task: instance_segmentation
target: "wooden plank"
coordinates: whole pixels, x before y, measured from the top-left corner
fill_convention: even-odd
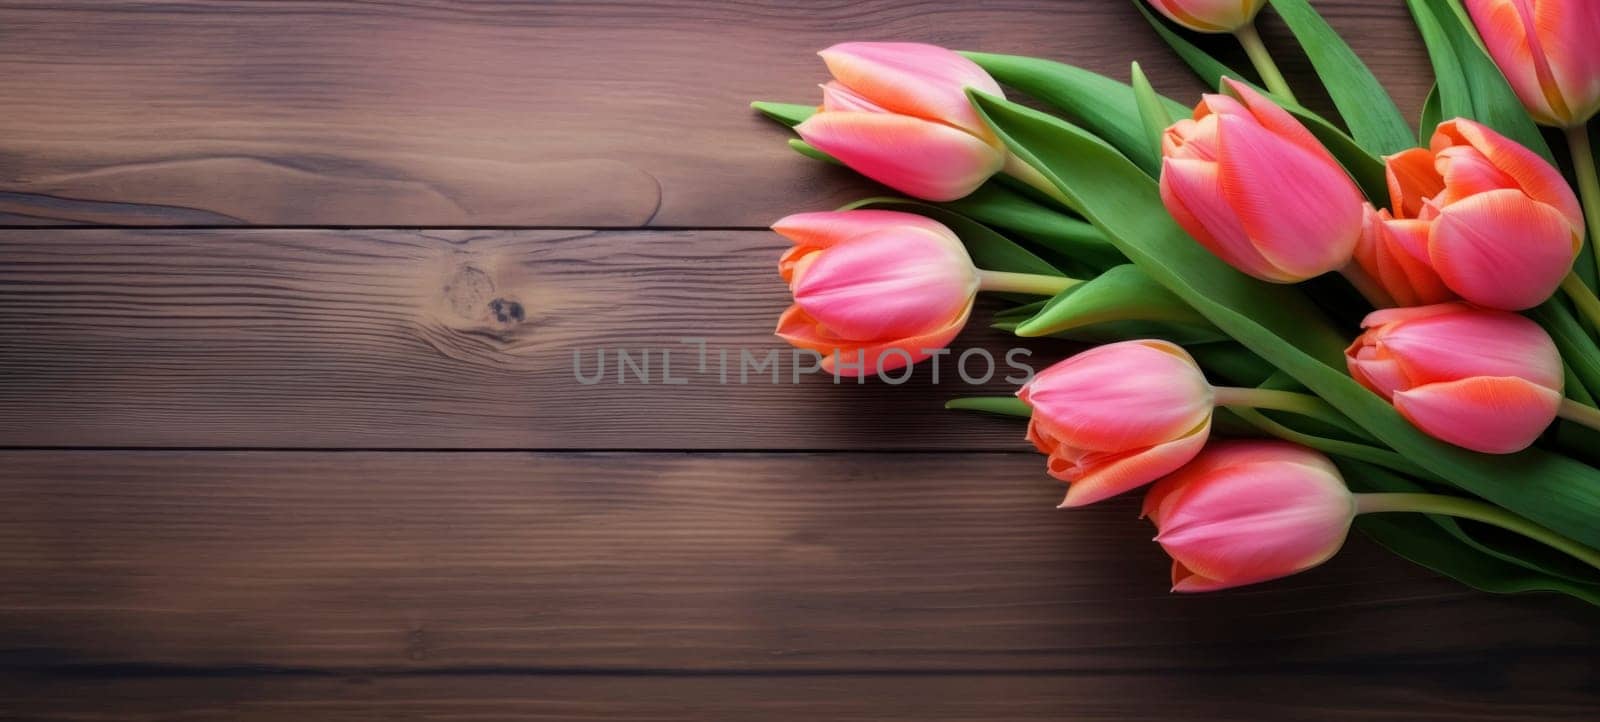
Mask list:
[[[1001,722],[1031,720],[1092,720],[1124,722],[1226,722],[1293,720],[1307,722],[1415,722],[1424,718],[1460,722],[1591,721],[1595,699],[1570,673],[1544,678],[1454,666],[1384,670],[1382,674],[1289,671],[1191,676],[1152,674],[1101,675],[771,676],[559,676],[514,674],[382,677],[361,676],[75,677],[21,675],[0,682],[0,695],[14,719],[43,722],[210,720],[260,722],[296,719],[339,722],[375,720],[603,720],[622,722],[789,720]]]
[[[957,47],[1060,58],[1121,78],[1138,58],[1159,88],[1187,100],[1201,88],[1127,4],[1091,0],[791,2],[492,2],[476,0],[388,4],[300,0],[291,2],[74,0],[59,2],[0,2],[0,96],[9,100],[0,123],[0,221],[14,223],[350,225],[762,226],[791,211],[829,207],[874,191],[844,171],[801,160],[784,146],[785,133],[746,109],[753,98],[810,102],[826,73],[813,51],[846,39],[917,40]],[[1325,0],[1317,3],[1410,111],[1419,109],[1428,84],[1424,55],[1402,3],[1385,0]],[[1268,42],[1281,49],[1292,48],[1277,20],[1267,20]],[[1305,61],[1286,51],[1285,65],[1294,77],[1308,78]],[[1238,61],[1232,42],[1216,42],[1217,50]]]
[[[0,664],[17,669],[68,675],[393,675],[470,673],[659,675],[948,673],[1157,674],[1196,681],[1237,674],[1378,675],[1440,676],[1463,688],[1487,680],[1558,679],[1593,690],[1599,634],[1591,609],[1555,597],[1491,597],[1432,576],[1357,539],[1333,563],[1291,579],[1224,594],[1185,597],[1166,593],[1167,565],[1130,498],[1069,513],[1054,510],[1059,491],[1032,454],[593,454],[322,452],[0,452]]]
[[[929,363],[903,386],[807,373],[816,359],[794,353],[771,332],[789,298],[774,265],[786,242],[771,232],[341,231],[287,230],[89,230],[0,230],[0,440],[6,446],[705,449],[1024,449],[1017,421],[955,415],[940,408],[946,399],[968,393],[1010,393],[1005,352],[1016,343],[978,319],[956,343],[957,354],[980,347],[997,366],[988,385],[968,385],[946,357],[936,386]],[[1028,342],[1039,369],[1075,348],[1064,341]],[[647,384],[617,361],[620,348],[635,362],[652,353]],[[979,380],[989,371],[983,354],[968,358],[968,376]],[[593,380],[602,350],[607,354],[604,378],[586,386],[577,375]],[[705,339],[708,361],[700,366],[696,339]],[[997,307],[989,303],[974,318],[985,319]]]

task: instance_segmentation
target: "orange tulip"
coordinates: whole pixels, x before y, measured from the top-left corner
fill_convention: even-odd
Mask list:
[[[1154,485],[1144,500],[1143,513],[1158,529],[1156,540],[1172,558],[1172,592],[1197,592],[1218,590],[1266,581],[1304,571],[1331,558],[1341,548],[1356,513],[1356,502],[1333,463],[1315,451],[1282,441],[1226,441],[1213,444],[1183,468]]]
[[[926,44],[853,42],[836,45],[820,52],[835,80],[824,85],[822,109],[794,129],[805,141],[865,176],[914,197],[937,201],[956,200],[971,193],[1004,167],[1008,154],[1004,146],[982,120],[965,95],[968,87],[1003,98],[999,85],[975,63],[948,49]]]
[[[1465,5],[1488,51],[1530,114],[1542,124],[1558,127],[1581,126],[1600,109],[1600,12],[1600,3],[1593,0],[1465,0]]]
[[[795,303],[781,316],[776,334],[795,346],[821,353],[823,369],[833,372],[842,364],[858,365],[862,374],[893,370],[924,359],[945,346],[961,331],[971,311],[979,284],[978,272],[958,237],[944,225],[915,214],[876,210],[800,213],[782,219],[772,228],[796,244],[779,261],[780,274],[790,286]]]
[[[1190,119],[1180,120],[1165,131],[1160,189],[1165,206],[1177,222],[1204,247],[1239,270],[1263,280],[1281,283],[1299,282],[1347,266],[1362,231],[1362,196],[1354,183],[1328,151],[1291,115],[1247,86],[1225,78],[1228,95],[1206,95]]]
[[[1217,33],[1232,32],[1251,22],[1264,5],[1266,0],[1148,0],[1151,6],[1175,22],[1194,31],[1206,33]]]
[[[1411,255],[1390,254],[1399,260],[1425,262],[1446,288],[1467,301],[1489,308],[1521,311],[1548,300],[1568,273],[1583,241],[1584,225],[1580,203],[1557,169],[1533,152],[1481,124],[1463,118],[1442,122],[1432,137],[1430,148],[1405,151],[1386,158],[1393,219],[1418,221],[1422,224],[1387,222],[1384,229],[1400,237],[1389,245]],[[1387,286],[1403,284],[1393,272],[1372,261],[1362,265]],[[1442,300],[1433,288],[1417,293],[1417,300]],[[1426,276],[1414,270],[1405,282]],[[1426,226],[1425,244],[1420,238]]]

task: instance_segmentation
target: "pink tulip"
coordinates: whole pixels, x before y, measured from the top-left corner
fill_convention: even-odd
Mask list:
[[[1420,307],[1377,310],[1362,322],[1366,330],[1346,351],[1348,370],[1358,382],[1392,402],[1396,409],[1421,431],[1449,443],[1485,453],[1508,454],[1529,447],[1555,418],[1562,402],[1563,362],[1552,339],[1537,323],[1514,313],[1451,303]]]
[[[1466,7],[1492,57],[1530,114],[1541,124],[1559,127],[1581,126],[1600,109],[1600,43],[1600,4],[1591,0],[1465,0]]]
[[[795,128],[806,142],[866,176],[909,195],[932,201],[948,201],[967,196],[1004,167],[1008,152],[982,120],[965,95],[968,87],[1003,98],[999,85],[975,63],[946,48],[918,43],[856,43],[838,44],[819,53],[836,79],[824,85],[821,110]]]
[[[1378,210],[1369,205],[1365,209],[1363,232],[1355,251],[1355,260],[1370,278],[1374,280],[1391,299],[1401,306],[1426,305],[1454,300],[1458,297],[1446,286],[1430,265],[1427,252],[1427,242],[1430,223],[1414,219],[1394,219],[1387,210]]]
[[[1176,23],[1195,31],[1205,33],[1217,33],[1232,32],[1251,22],[1267,0],[1148,0],[1153,7]]]
[[[1298,282],[1348,265],[1362,230],[1362,195],[1351,179],[1320,143],[1292,116],[1250,88],[1231,80],[1224,80],[1229,95],[1205,95],[1191,119],[1180,120],[1164,133],[1160,188],[1167,210],[1188,233],[1213,253],[1241,271],[1266,281],[1285,283]]]
[[[1144,340],[1109,344],[1080,353],[1041,372],[1016,394],[1033,409],[1027,438],[1048,457],[1048,474],[1070,484],[1062,507],[1087,505],[1145,484],[1181,467],[1198,453],[1209,435],[1213,406],[1212,389],[1193,360],[1181,347],[1164,341]]]
[[[959,238],[944,225],[918,215],[878,209],[794,214],[775,223],[773,229],[795,243],[780,259],[780,274],[791,288],[795,302],[781,317],[776,333],[794,346],[823,354],[823,368],[833,373],[842,364],[859,365],[862,374],[893,370],[923,359],[950,343],[963,327],[971,311],[978,288],[978,273]]]
[[[1455,119],[1442,123],[1432,137],[1430,149],[1413,149],[1386,158],[1393,216],[1397,219],[1413,219],[1426,223],[1426,242],[1418,249],[1414,237],[1405,244],[1417,259],[1425,261],[1449,291],[1477,305],[1506,310],[1529,309],[1550,297],[1568,273],[1582,244],[1584,225],[1580,203],[1557,169],[1531,151],[1473,120]],[[1419,225],[1405,224],[1411,233],[1420,233]]]
[[[1186,466],[1152,486],[1144,501],[1143,513],[1159,529],[1155,539],[1172,558],[1172,590],[1176,592],[1214,591],[1280,578],[1314,567],[1332,557],[1342,546],[1356,512],[1355,501],[1333,463],[1317,452],[1284,441],[1238,441],[1214,443]]]

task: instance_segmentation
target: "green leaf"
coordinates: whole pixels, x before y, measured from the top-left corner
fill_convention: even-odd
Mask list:
[[[797,152],[806,157],[836,165],[844,165],[840,161],[800,139],[796,138],[792,138],[788,140],[788,145]]]
[[[1014,332],[1020,337],[1036,337],[1056,334],[1069,330],[1106,322],[1136,320],[1181,323],[1212,331],[1218,339],[1225,338],[1204,318],[1164,287],[1150,279],[1131,263],[1115,267],[1096,277],[1066,290],[1049,300],[1039,312],[1019,325]]]
[[[1263,283],[1237,272],[1200,247],[1166,213],[1154,183],[1126,159],[1109,150],[1082,129],[1038,111],[971,90],[975,105],[1014,153],[1034,167],[1083,209],[1085,218],[1100,228],[1142,271],[1171,290],[1230,336],[1308,388],[1392,449],[1454,485],[1582,543],[1600,548],[1600,471],[1566,457],[1535,449],[1502,456],[1475,454],[1430,438],[1407,423],[1386,401],[1354,382],[1344,370],[1344,338],[1296,288]]]
[[[1426,147],[1430,144],[1432,135],[1437,127],[1443,120],[1439,86],[1437,82],[1432,85],[1423,105],[1419,121],[1418,140],[1420,146]]]
[[[1031,417],[1031,409],[1025,402],[1013,396],[999,396],[997,397],[963,397],[950,400],[946,403],[944,409],[955,410],[974,411],[1005,416],[1027,418]]]
[[[775,121],[788,127],[793,127],[803,122],[817,112],[817,106],[797,104],[760,101],[751,102],[751,107]]]
[[[1078,262],[1098,272],[1112,266],[1127,262],[1120,251],[1105,238],[1104,234],[1087,222],[1044,206],[998,183],[990,182],[965,198],[942,204],[946,208],[998,229],[1010,232],[1025,240]]]
[[[1222,384],[1249,387],[1258,386],[1278,372],[1273,366],[1239,344],[1230,339],[1221,342],[1190,345],[1185,348],[1206,372],[1208,376]]]
[[[1590,394],[1600,393],[1600,349],[1568,308],[1558,299],[1552,299],[1527,312],[1529,316],[1539,322],[1550,334],[1559,349],[1567,368]]]
[[[1059,276],[1063,274],[1053,265],[985,225],[956,212],[923,202],[893,197],[874,197],[845,205],[840,210],[872,208],[905,211],[925,216],[946,225],[960,237],[974,263],[980,268],[987,270]]]
[[[968,52],[963,54],[976,63],[1002,84],[1016,89],[1064,112],[1120,151],[1150,175],[1159,173],[1160,153],[1150,148],[1144,136],[1136,98],[1131,86],[1081,68],[1046,60],[1017,56]],[[1162,97],[1161,102],[1173,117],[1187,117],[1191,108]]]
[[[1412,147],[1413,134],[1403,115],[1383,87],[1357,55],[1305,0],[1271,0],[1271,4],[1299,42],[1355,140],[1361,147],[1374,154],[1387,155]]]
[[[1467,531],[1454,519],[1416,514],[1384,513],[1363,515],[1356,520],[1356,528],[1398,555],[1482,591],[1506,594],[1537,592],[1563,593],[1600,606],[1600,585],[1582,572],[1574,573],[1569,564],[1553,559],[1558,552],[1514,542],[1509,545],[1486,543]],[[1338,459],[1336,463],[1352,489],[1358,492],[1413,493],[1429,490],[1384,469],[1351,459]]]
[[[1472,29],[1455,10],[1449,0],[1407,0],[1427,48],[1437,79],[1441,114],[1443,118],[1465,117],[1482,123],[1536,152],[1554,164],[1554,158],[1540,131],[1525,110],[1500,71],[1478,43]]]
[[[1134,91],[1137,109],[1144,127],[1148,146],[1157,157],[1161,154],[1162,138],[1166,130],[1174,121],[1172,115],[1168,112],[1159,95],[1153,88],[1138,62],[1131,64],[1131,86]]]
[[[1264,88],[1244,80],[1244,75],[1224,64],[1171,30],[1145,7],[1145,0],[1135,0],[1136,5],[1159,34],[1208,86],[1220,89],[1223,77],[1239,80],[1272,99],[1302,122],[1346,169],[1372,202],[1379,207],[1388,206],[1388,192],[1385,166],[1383,160],[1362,146],[1337,126],[1308,109],[1279,97]]]

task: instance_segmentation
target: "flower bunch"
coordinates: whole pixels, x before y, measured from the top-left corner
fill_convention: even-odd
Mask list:
[[[1600,604],[1600,322],[1596,263],[1586,241],[1600,211],[1600,183],[1586,125],[1600,103],[1600,2],[1537,0],[1417,0],[1410,5],[1441,79],[1417,132],[1305,0],[1271,3],[1298,40],[1320,48],[1310,56],[1338,113],[1328,117],[1301,106],[1253,26],[1265,2],[1150,0],[1147,18],[1215,90],[1190,106],[1158,94],[1135,65],[1129,84],[1049,60],[971,53],[912,43],[842,43],[820,53],[831,75],[818,106],[757,103],[755,107],[795,129],[802,153],[842,164],[912,199],[873,199],[839,210],[789,215],[773,228],[795,244],[778,262],[795,300],[776,331],[785,341],[824,355],[826,369],[899,369],[941,353],[971,320],[979,292],[1001,293],[996,325],[1025,337],[1055,335],[1102,343],[1042,370],[1007,398],[957,399],[949,405],[1027,417],[1026,440],[1048,457],[1044,472],[1067,485],[1062,507],[1079,507],[1145,488],[1143,510],[1172,561],[1173,591],[1206,591],[1262,582],[1309,569],[1336,554],[1353,525],[1402,555],[1487,591],[1555,590]],[[1232,33],[1244,47],[1260,85],[1189,43],[1184,33]],[[1565,177],[1535,123],[1565,128],[1574,176]],[[1579,562],[1552,571],[1551,549]],[[1001,88],[1033,98],[1034,106],[1009,101]],[[1513,534],[1483,535],[1485,524]]]

